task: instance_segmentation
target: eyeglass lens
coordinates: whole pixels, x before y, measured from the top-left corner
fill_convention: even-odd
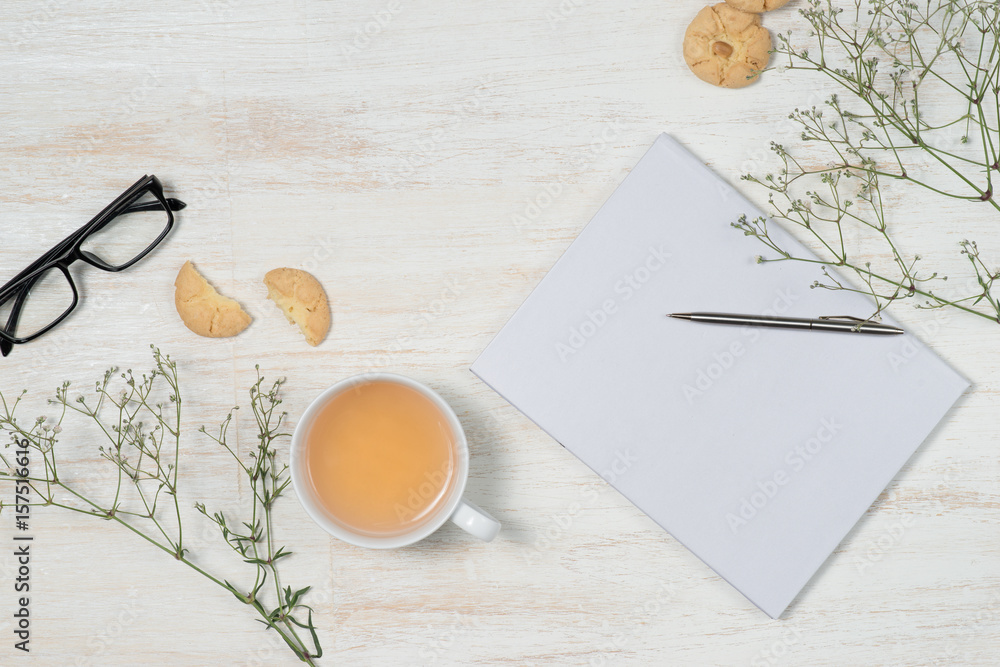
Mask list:
[[[13,309],[20,303],[20,309],[14,331],[7,331],[11,335],[21,338],[33,336],[58,320],[72,308],[74,300],[74,291],[66,274],[56,266],[26,280],[24,286],[0,304],[0,326],[6,325]]]
[[[91,254],[109,267],[118,268],[128,264],[139,257],[155,243],[167,228],[169,221],[168,213],[151,193],[146,193],[132,204],[130,208],[141,208],[119,214],[99,229],[90,234],[81,245],[81,251]]]

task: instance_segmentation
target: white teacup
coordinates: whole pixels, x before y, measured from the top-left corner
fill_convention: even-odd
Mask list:
[[[491,541],[499,532],[501,525],[495,518],[463,498],[469,474],[469,450],[464,430],[454,411],[438,394],[428,387],[412,379],[392,373],[368,373],[348,378],[333,385],[319,395],[309,406],[299,421],[293,434],[290,452],[290,471],[293,487],[300,502],[312,519],[327,532],[344,541],[358,546],[383,549],[407,546],[425,538],[436,531],[449,519],[464,530],[485,541]],[[455,461],[454,478],[446,497],[441,500],[431,515],[409,532],[384,536],[359,533],[338,519],[318,499],[309,478],[305,453],[307,434],[320,411],[336,396],[362,383],[379,381],[396,383],[417,391],[430,400],[446,419],[452,431]]]

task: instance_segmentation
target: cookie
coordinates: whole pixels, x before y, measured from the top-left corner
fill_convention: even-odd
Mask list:
[[[791,0],[726,0],[727,4],[741,11],[755,13],[765,12],[780,8],[787,4]]]
[[[739,11],[724,2],[701,9],[686,31],[683,47],[685,60],[693,73],[703,80],[714,85],[729,88],[738,88],[746,86],[755,81],[760,70],[766,66],[770,58],[771,40],[770,33],[761,24],[760,15]]]
[[[201,336],[215,338],[222,338],[235,336],[245,330],[252,320],[236,301],[218,293],[194,267],[189,260],[181,268],[175,281],[175,307],[185,325],[193,332]]]
[[[310,274],[301,270],[289,268],[279,268],[268,272],[263,280],[268,289],[268,297],[282,310],[289,322],[298,325],[308,344],[312,346],[318,346],[328,333],[331,321],[331,313],[325,292],[321,284]]]

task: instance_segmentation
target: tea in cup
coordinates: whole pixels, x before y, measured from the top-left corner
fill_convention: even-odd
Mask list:
[[[393,548],[415,543],[434,532],[449,519],[478,538],[489,541],[499,532],[500,524],[494,518],[462,497],[468,478],[468,446],[462,426],[451,407],[430,388],[404,376],[378,372],[349,378],[328,388],[309,406],[296,428],[292,440],[290,462],[292,484],[305,510],[321,527],[340,539],[356,545],[375,548]]]

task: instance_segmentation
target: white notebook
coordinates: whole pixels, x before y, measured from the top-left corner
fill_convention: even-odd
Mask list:
[[[911,335],[875,336],[706,325],[665,317],[670,312],[708,311],[817,317],[823,315],[870,315],[872,304],[864,295],[808,288],[819,277],[816,266],[798,262],[755,263],[764,246],[729,226],[741,215],[761,215],[752,205],[670,137],[662,135],[477,360],[471,370],[589,466],[772,618],[780,615],[964,391],[969,383]],[[809,252],[776,227],[775,236],[799,254]]]

